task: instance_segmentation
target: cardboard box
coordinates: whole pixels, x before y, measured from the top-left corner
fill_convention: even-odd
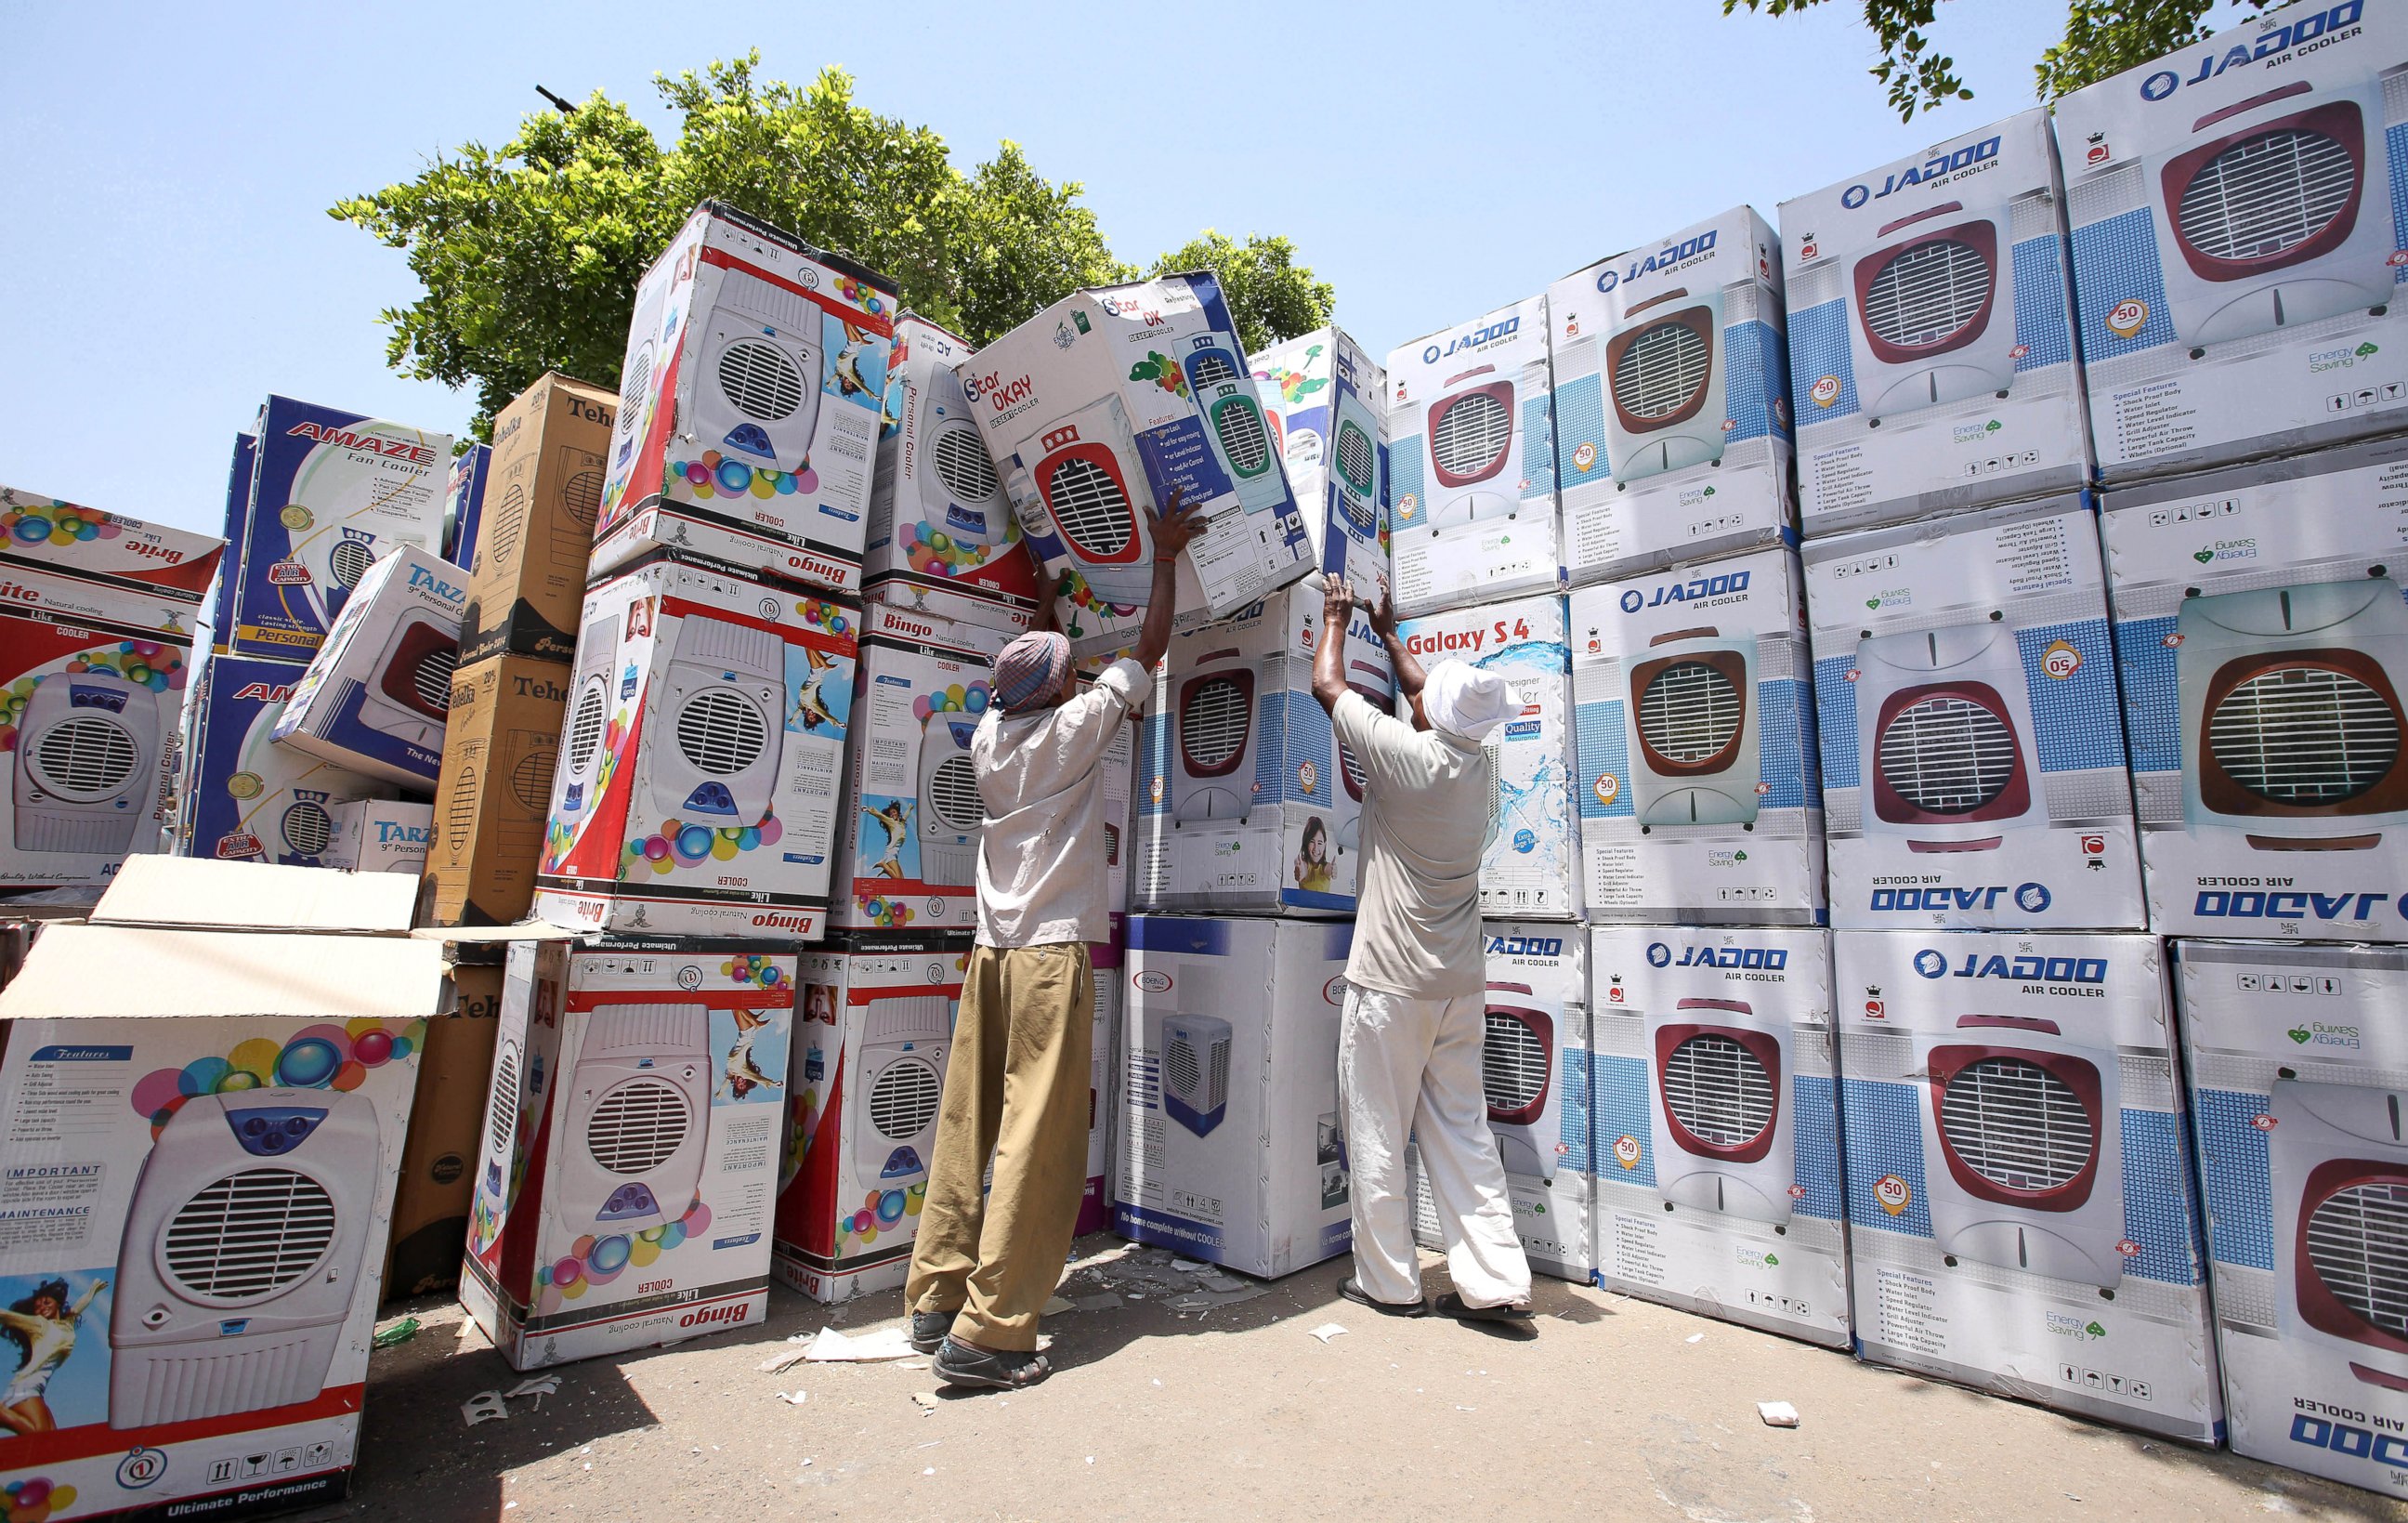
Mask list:
[[[1275,1278],[1347,1252],[1351,1243],[1350,1191],[1337,1071],[1338,1038],[1353,925],[1137,915],[1127,921],[1123,1077],[1112,1188],[1114,1230],[1128,1238],[1262,1277]]]
[[[1579,808],[1586,910],[1591,920],[1616,923],[1814,926],[1827,919],[1821,791],[1800,568],[1792,551],[1773,549],[1708,566],[1579,589],[1569,599],[1578,769],[1572,790]]]
[[[1596,1188],[1592,1150],[1591,1026],[1585,933],[1565,926],[1492,922],[1484,925],[1487,985],[1483,1068],[1489,1124],[1504,1164],[1517,1233],[1532,1271],[1588,1285],[1597,1270],[1592,1216]],[[1408,1143],[1407,1159],[1416,1243],[1443,1252],[1447,1242],[1421,1164],[1417,1142]]]
[[[466,595],[466,581],[457,568],[429,552],[403,545],[389,552],[366,572],[304,672],[273,726],[278,742],[321,760],[424,793],[434,788],[440,764]]]
[[[103,885],[129,855],[158,852],[172,793],[171,739],[178,733],[191,677],[194,604],[179,598],[14,565],[5,571],[9,606],[0,616],[0,773],[6,773],[6,808],[0,810],[0,888],[61,888]]]
[[[1026,627],[1035,610],[1038,573],[955,366],[971,356],[972,345],[927,320],[907,310],[896,322],[893,359],[888,371],[863,573],[865,597],[922,613],[1010,631]]]
[[[2399,91],[2408,73],[2408,16],[2358,0],[2312,0],[2251,16],[2229,30],[2075,92],[2055,104],[2065,172],[2089,406],[2102,476],[2111,483],[2275,453],[2289,453],[2408,427],[2408,315],[2393,290],[2408,272],[2396,251],[2403,242]]]
[[[839,826],[831,918],[836,926],[953,931],[976,928],[976,872],[984,810],[969,744],[985,712],[993,658],[1010,637],[996,630],[872,603],[864,610],[860,637],[859,706],[849,727],[847,808]]]
[[[334,805],[335,839],[322,866],[356,871],[406,873],[415,880],[423,871],[434,832],[433,809],[427,804],[365,798]]]
[[[504,653],[571,661],[617,409],[615,393],[549,372],[494,417],[490,502],[481,516],[473,553],[453,557],[469,570],[461,660],[485,661]]]
[[[2200,1444],[2219,1442],[2223,1427],[2194,1187],[2159,941],[2150,937],[1843,931],[1833,938],[1853,1290],[1860,1358]]]
[[[1370,585],[1388,577],[1386,372],[1342,329],[1328,327],[1280,343],[1254,356],[1254,372],[1265,411],[1272,426],[1312,546],[1315,568]]]
[[[452,436],[271,395],[259,413],[255,467],[245,506],[241,553],[215,640],[238,654],[306,662],[322,639],[351,592],[374,560],[399,544],[437,553],[441,541],[452,444]]]
[[[274,726],[305,668],[298,665],[235,656],[222,651],[211,654],[202,672],[198,719],[189,742],[188,781],[175,855],[300,867],[322,867],[335,839],[334,805],[354,799],[391,797],[393,785],[331,765],[273,741]]]
[[[2069,496],[1807,544],[1803,554],[1812,634],[1832,925],[1850,928],[2137,928],[2145,924],[2095,513],[2085,497]]]
[[[1795,510],[1788,481],[1792,442],[1778,243],[1770,226],[1754,208],[1742,206],[1651,243],[1599,261],[1557,281],[1548,292],[1557,488],[1562,505],[1562,556],[1570,583],[1620,578],[1792,540]]]
[[[2394,1495],[2408,1459],[2408,1349],[2389,1311],[2387,1225],[2401,1185],[2403,1150],[2395,1114],[2408,1046],[2398,1014],[2408,997],[2408,950],[2187,941],[2172,942],[2216,1321],[2216,1347],[2235,1452]]]
[[[115,588],[142,598],[194,604],[203,602],[225,548],[223,541],[0,484],[0,566],[35,569]],[[242,465],[248,436],[237,436],[236,463]]]
[[[511,942],[460,1292],[463,1305],[513,1369],[528,1370],[758,1323],[765,1317],[784,1084],[795,1001],[796,956],[763,943],[629,942],[607,944],[523,941]]]
[[[1394,605],[1400,614],[1416,615],[1558,586],[1560,561],[1545,297],[1539,295],[1404,346],[1389,354],[1390,528]]]
[[[491,445],[473,441],[453,457],[448,484],[442,553],[444,558],[465,568],[475,565],[483,502],[493,456]]]
[[[524,918],[532,904],[569,689],[568,669],[548,661],[509,654],[456,670],[434,808],[437,827],[424,868],[423,923],[434,926],[507,926]]]
[[[1360,818],[1364,777],[1311,691],[1314,653],[1324,634],[1322,597],[1307,585],[1276,593],[1228,621],[1176,635],[1155,682],[1138,784],[1140,863],[1136,884],[1138,907],[1149,911],[1344,913],[1354,911],[1361,860]],[[1345,632],[1347,683],[1384,713],[1394,701],[1394,679],[1383,646],[1358,611]]]
[[[1844,1349],[1851,1343],[1848,1261],[1829,948],[1824,932],[1799,929],[1701,929],[1628,927],[1593,932],[1598,1257],[1598,1284],[1661,1303]]]
[[[840,255],[825,252],[723,203],[709,200],[697,207],[638,286],[591,568],[598,576],[664,546],[837,591],[857,591],[896,301],[894,282]]]
[[[460,963],[445,967],[446,992],[419,1053],[416,1099],[402,1153],[383,1289],[387,1301],[441,1292],[456,1286],[464,1253],[500,1013],[504,970],[500,963]]]
[[[1449,657],[1501,673],[1524,704],[1522,714],[1493,730],[1486,742],[1495,758],[1496,820],[1481,870],[1481,904],[1484,916],[1523,919],[1579,919],[1583,912],[1580,819],[1571,801],[1573,757],[1570,683],[1564,600],[1550,595],[1404,621],[1398,627],[1409,650],[1426,669]]]
[[[2399,740],[2408,723],[2408,611],[2400,586],[2408,574],[2408,440],[2386,440],[2122,490],[2110,495],[2105,537],[2152,927],[2165,932],[2398,941],[2408,936],[2408,765]]]
[[[133,870],[105,897],[93,924],[51,926],[1,998],[0,1126],[6,1128],[12,1228],[0,1251],[0,1303],[43,1321],[17,1324],[11,1408],[49,1422],[0,1444],[0,1484],[19,1518],[254,1517],[341,1500],[353,1464],[394,1187],[423,1039],[439,984],[439,948],[408,938],[407,885],[329,874],[238,871],[241,880],[285,879],[247,893],[218,865],[150,858],[149,893],[122,896],[143,874]],[[302,901],[369,912],[330,935]],[[307,881],[330,878],[380,890],[365,897]],[[211,924],[239,905],[241,927]],[[22,1346],[52,1351],[30,1365]]]
[[[834,1302],[902,1286],[906,1278],[925,1194],[969,942],[966,935],[859,931],[799,955],[802,994],[784,1099],[787,1119],[776,1213],[772,1269],[781,1282],[818,1300]]]
[[[956,367],[1029,547],[1045,572],[1080,574],[1065,607],[1066,629],[1081,655],[1125,645],[1150,596],[1153,554],[1144,514],[1182,489],[1185,507],[1204,510],[1208,524],[1183,553],[1179,610],[1196,623],[1225,616],[1313,570],[1311,543],[1235,327],[1214,276],[1200,272],[1075,293],[1040,311]]]
[[[842,761],[854,694],[858,608],[672,561],[657,560],[597,582],[586,599],[561,760],[553,783],[535,910],[552,924],[575,930],[742,937],[772,931],[812,941],[824,932],[843,786]]]
[[[1090,1117],[1085,1185],[1075,1228],[1078,1236],[1107,1230],[1113,1221],[1111,1171],[1120,1075],[1125,1071],[1121,1050],[1124,1027],[1125,924],[1122,916],[1114,915],[1112,940],[1089,944],[1096,997],[1091,1042]]]
[[[2082,487],[2090,480],[2090,458],[2067,262],[2064,203],[2045,108],[2035,108],[1784,203],[1779,210],[1788,307],[1789,374],[1797,418],[1799,502],[1803,531],[1809,539]]]

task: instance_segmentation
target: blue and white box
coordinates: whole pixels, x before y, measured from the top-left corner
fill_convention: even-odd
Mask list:
[[[1338,1082],[1338,1044],[1353,924],[1136,915],[1127,920],[1122,1075],[1113,1162],[1113,1227],[1122,1236],[1265,1278],[1275,1278],[1350,1251],[1350,1185]]]
[[[2233,28],[2075,92],[2057,103],[2055,122],[2067,178],[2074,275],[2098,459],[2109,484],[2408,429],[2408,313],[2394,293],[2408,268],[2408,12],[2363,0],[2309,0],[2250,17]]]
[[[1793,453],[1779,246],[1771,227],[1752,208],[1739,207],[1657,241],[1606,258],[1558,281],[1549,290],[1554,426],[1565,570],[1570,584],[1618,578],[1746,551],[1795,536],[1789,468]]]
[[[364,576],[274,724],[278,742],[339,767],[431,794],[440,768],[466,590],[466,573],[431,552],[406,546],[391,551]]]
[[[353,589],[376,559],[400,544],[435,552],[441,544],[452,461],[452,436],[271,395],[259,415],[255,463],[237,556],[231,544],[226,558],[232,597],[221,599],[216,641],[239,654],[306,663],[320,644]]]
[[[2172,943],[2230,1442],[2235,1452],[2397,1496],[2408,1484],[2408,1332],[2400,1317],[2396,1275],[2400,1213],[2408,1202],[2408,1143],[2395,1119],[2408,1100],[2408,949],[2183,940]]]
[[[453,458],[449,480],[443,544],[444,558],[464,568],[474,567],[481,521],[483,498],[493,455],[492,447],[483,443],[473,443]]]
[[[216,650],[204,668],[188,742],[186,779],[174,855],[302,867],[325,867],[337,836],[336,806],[354,799],[391,797],[392,785],[318,759],[274,740],[275,725],[305,671],[301,665],[240,656]]]
[[[1837,1347],[1848,1347],[1851,1329],[1828,936],[1813,929],[1598,927],[1591,934],[1598,1284],[1650,1300]]]
[[[1573,793],[1579,811],[1585,908],[1591,921],[1614,923],[1818,926],[1827,919],[1822,805],[1801,569],[1793,551],[1775,548],[1705,566],[1579,588],[1570,597],[1576,765]]]
[[[1858,1355],[1865,1359],[2201,1444],[2219,1442],[2224,1423],[2183,1093],[2159,941],[2141,935],[1841,933],[1833,937],[1851,1257]]]
[[[1402,346],[1389,355],[1390,513],[1394,602],[1398,611],[1410,616],[1556,588],[1561,579],[1545,295],[1533,296]]]
[[[1551,594],[1403,621],[1398,631],[1425,670],[1450,658],[1502,675],[1521,705],[1520,711],[1491,731],[1484,743],[1492,760],[1492,822],[1480,876],[1480,904],[1484,917],[1524,920],[1578,920],[1583,912],[1580,814],[1572,800],[1573,749],[1571,687],[1564,598]]]
[[[2161,933],[2392,941],[2408,939],[2408,754],[2402,755],[2408,668],[2408,440],[2393,438],[2112,492],[2104,532],[2152,926]]]
[[[2137,929],[2146,925],[2096,514],[2081,495],[1808,543],[1803,552],[1812,634],[1832,924],[1839,928]]]
[[[2046,109],[2036,108],[1781,205],[1780,223],[1787,280],[1789,371],[1797,415],[1799,495],[1802,530],[1810,538],[2082,487],[2092,474],[2067,263],[2064,207]]]
[[[335,806],[336,841],[328,852],[324,866],[363,872],[401,872],[416,877],[422,873],[434,839],[434,811],[430,804],[394,800],[361,799]]]
[[[1254,373],[1267,415],[1272,424],[1320,569],[1370,587],[1388,580],[1386,374],[1343,330],[1329,326],[1272,347],[1254,357]]]

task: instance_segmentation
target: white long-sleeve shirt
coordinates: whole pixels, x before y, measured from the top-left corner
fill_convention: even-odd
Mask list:
[[[1122,725],[1152,688],[1144,667],[1124,658],[1108,667],[1092,686],[1058,706],[1010,716],[990,707],[973,736],[970,751],[986,815],[977,869],[977,943],[1001,948],[1108,940],[1110,930],[1102,762]]]

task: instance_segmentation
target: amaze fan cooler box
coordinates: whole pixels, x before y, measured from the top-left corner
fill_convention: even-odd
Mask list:
[[[2408,412],[2408,360],[2395,293],[2408,239],[2398,183],[2408,148],[2408,27],[2396,8],[2352,0],[2310,0],[2250,16],[2234,27],[2065,96],[2054,118],[2067,181],[2089,405],[2102,474],[2110,484],[2396,431]]]
[[[300,666],[229,655],[220,651],[204,667],[190,738],[175,855],[302,867],[322,867],[335,841],[334,806],[350,800],[392,795],[394,785],[323,761],[275,740],[275,726],[306,669]]]
[[[1318,568],[1367,584],[1387,578],[1388,435],[1385,371],[1345,332],[1331,326],[1288,340],[1254,355],[1253,375],[1283,455]]]
[[[2401,869],[2408,861],[2408,539],[2400,513],[2408,504],[2408,445],[2389,440],[2111,493],[2105,529],[2153,925],[2173,933],[2387,941],[2408,940]]]
[[[1833,937],[1852,1274],[1861,1358],[2200,1444],[2215,1443],[2223,1430],[2183,1091],[2159,941],[2140,935],[1843,932]]]

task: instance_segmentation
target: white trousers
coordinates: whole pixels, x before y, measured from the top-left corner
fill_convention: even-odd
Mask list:
[[[1409,998],[1350,985],[1342,1017],[1338,1067],[1350,1166],[1354,1279],[1375,1300],[1407,1304],[1422,1299],[1405,1160],[1408,1135],[1413,1138],[1445,1243],[1454,1287],[1468,1307],[1524,1304],[1530,1297],[1531,1274],[1514,1226],[1506,1175],[1488,1120],[1482,1068],[1485,1004],[1480,994],[1440,999]]]

